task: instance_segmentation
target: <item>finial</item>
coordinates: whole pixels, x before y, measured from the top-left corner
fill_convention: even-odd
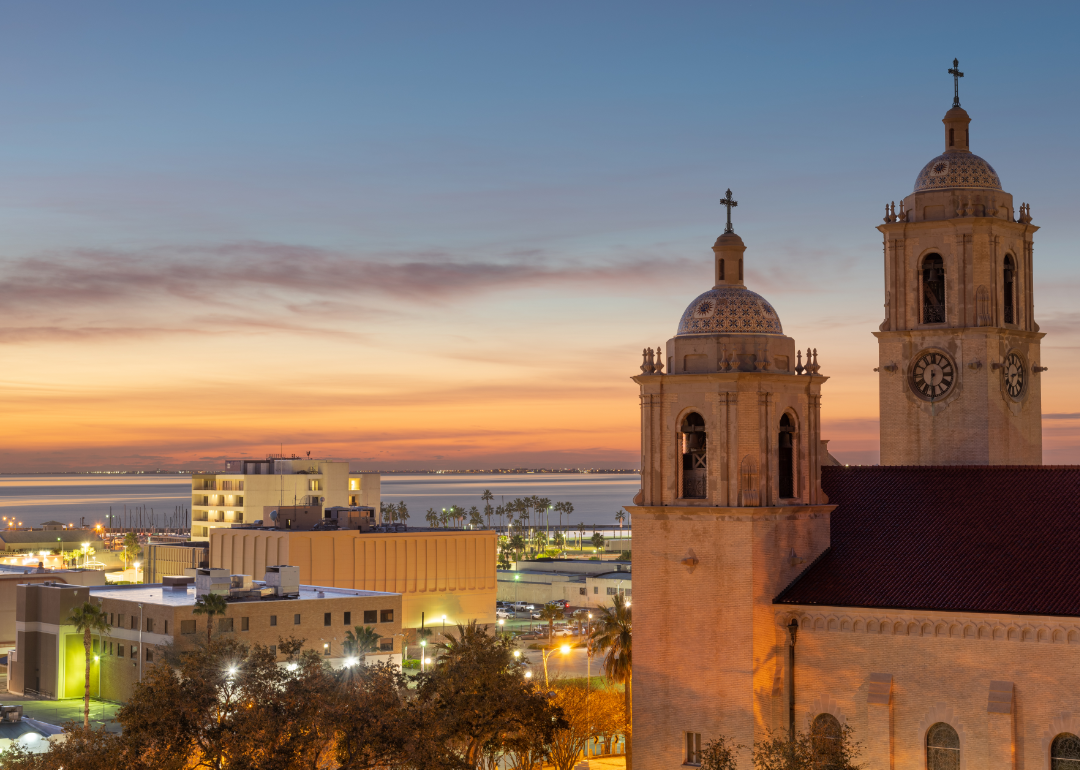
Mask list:
[[[736,201],[732,199],[732,192],[729,187],[726,191],[726,197],[720,200],[722,205],[726,206],[727,210],[727,220],[724,234],[734,234],[731,217],[731,209],[739,204]]]
[[[795,367],[795,371],[797,375],[801,375],[805,370],[802,363],[802,353],[801,349],[797,351],[797,366]]]
[[[958,93],[958,82],[965,74],[958,69],[958,59],[954,58],[953,68],[949,69],[948,73],[954,76],[954,96],[953,107],[960,107],[960,103]]]
[[[650,373],[647,360],[648,354],[648,349],[643,349],[642,354],[643,358],[643,362],[640,368],[643,374],[647,374]]]
[[[654,373],[659,374],[663,374],[663,369],[664,365],[660,347],[658,346],[656,350],[656,364],[654,369]]]

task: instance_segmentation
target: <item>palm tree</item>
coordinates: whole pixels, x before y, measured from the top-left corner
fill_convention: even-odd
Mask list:
[[[491,503],[493,501],[494,497],[490,489],[485,489],[481,496],[482,501],[485,503],[484,512],[488,520],[488,526],[491,527],[491,518],[493,510]]]
[[[216,615],[224,616],[227,611],[227,603],[224,597],[219,594],[210,593],[196,599],[194,606],[192,611],[193,615],[207,615],[207,641],[209,645],[211,638],[213,617]]]
[[[537,505],[538,516],[543,516],[543,522],[545,526],[545,532],[549,531],[550,521],[550,515],[549,510],[551,506],[551,500],[545,497],[537,499],[536,503]]]
[[[347,657],[357,657],[362,661],[366,661],[366,654],[377,651],[381,638],[374,627],[356,626],[353,631],[346,631],[343,648]]]
[[[603,549],[605,546],[605,541],[603,535],[595,531],[591,539],[591,542],[594,547],[599,550]]]
[[[619,524],[621,530],[623,523],[626,517],[626,512],[620,508],[617,512],[615,516],[616,519]]]
[[[596,652],[605,655],[603,662],[605,674],[614,682],[622,683],[625,688],[624,694],[627,725],[632,725],[632,612],[629,604],[621,594],[616,594],[613,598],[613,606],[601,608],[591,636]],[[626,766],[627,770],[632,768],[631,727],[626,736]]]
[[[563,619],[564,615],[563,610],[553,605],[546,605],[540,612],[541,620],[547,621],[549,627],[548,634],[549,643],[551,642],[553,633],[553,625],[554,621]]]
[[[410,516],[406,504],[403,500],[399,502],[396,508],[397,517],[401,522],[406,523]]]
[[[469,523],[472,528],[477,529],[483,526],[483,518],[476,506],[471,506],[469,513]]]
[[[553,543],[555,547],[561,550],[565,547],[565,537],[561,531],[554,534],[553,539]]]
[[[524,551],[526,547],[526,542],[524,536],[520,534],[515,534],[510,539],[510,546],[511,548],[519,558],[514,560],[520,560],[520,556]]]
[[[439,514],[439,520],[441,526],[446,527],[449,523],[451,517],[451,513],[447,508],[442,508]]]
[[[500,505],[495,508],[495,515],[500,518],[500,524],[505,526],[505,507],[502,505]]]
[[[396,506],[393,502],[382,503],[382,522],[394,522],[396,518]]]
[[[537,551],[540,552],[544,550],[547,544],[547,536],[543,530],[537,529],[532,538],[533,543]]]
[[[582,549],[582,544],[585,528],[583,522],[579,524],[579,551],[583,550]]]
[[[439,519],[439,515],[433,508],[429,508],[426,514],[426,519],[430,527],[435,528],[438,526]]]
[[[91,667],[91,637],[92,633],[103,634],[108,634],[109,628],[107,615],[99,607],[87,602],[80,607],[73,608],[67,619],[67,624],[74,626],[77,632],[83,634],[83,640],[85,655],[84,715],[84,728],[89,730],[90,675]]]

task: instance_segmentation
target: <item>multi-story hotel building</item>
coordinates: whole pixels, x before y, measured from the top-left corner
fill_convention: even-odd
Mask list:
[[[212,530],[268,520],[278,507],[297,506],[328,508],[364,506],[374,508],[377,520],[380,497],[380,475],[376,473],[349,473],[349,463],[294,457],[269,457],[265,460],[228,460],[223,473],[199,473],[192,476],[192,515],[191,537],[193,541],[208,541]]]

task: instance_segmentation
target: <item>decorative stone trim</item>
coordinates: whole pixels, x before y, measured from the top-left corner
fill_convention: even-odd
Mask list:
[[[1080,715],[1075,715],[1069,712],[1062,712],[1051,721],[1048,728],[1042,736],[1043,769],[1050,770],[1050,750],[1054,738],[1063,733],[1069,733],[1080,736]]]
[[[960,744],[960,770],[966,770],[968,750],[966,743],[966,730],[963,724],[956,715],[953,708],[942,702],[939,702],[926,712],[918,727],[918,738],[917,745],[924,759],[921,764],[925,767],[926,745],[926,738],[929,728],[939,722],[943,722],[951,726],[957,733]]]
[[[811,702],[809,710],[805,712],[806,729],[809,731],[815,718],[823,713],[828,713],[835,717],[842,727],[847,722],[846,717],[837,701],[830,696],[826,695],[822,695],[817,697]]]
[[[840,632],[877,635],[939,637],[972,640],[1027,642],[1053,644],[1080,645],[1080,625],[1075,622],[1052,623],[1044,622],[1011,622],[989,621],[970,617],[897,614],[877,614],[869,616],[837,613],[779,612],[776,617],[778,626],[787,627],[792,618],[797,618],[801,632]]]

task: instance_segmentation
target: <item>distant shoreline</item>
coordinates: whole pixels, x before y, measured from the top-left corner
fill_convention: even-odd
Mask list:
[[[382,475],[546,475],[572,474],[593,475],[599,474],[612,475],[641,475],[639,470],[613,469],[489,469],[467,470],[373,470],[363,469],[350,471],[356,473],[378,473]],[[187,477],[195,473],[224,473],[220,468],[176,471],[50,471],[28,472],[0,472],[0,477],[7,476],[139,476],[168,477]]]

